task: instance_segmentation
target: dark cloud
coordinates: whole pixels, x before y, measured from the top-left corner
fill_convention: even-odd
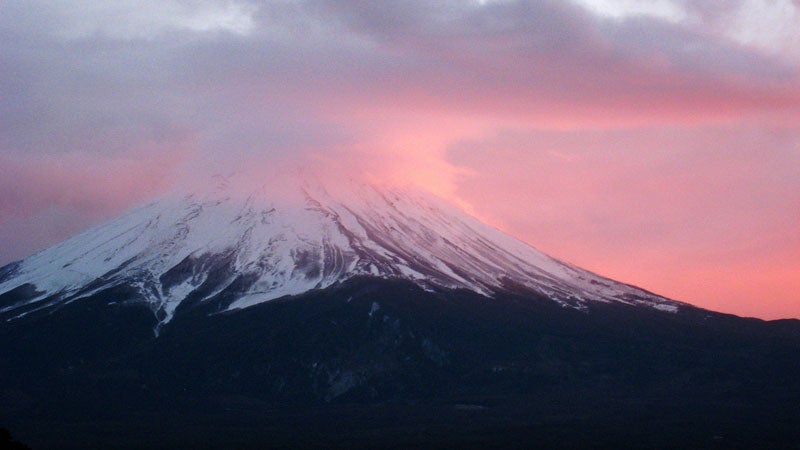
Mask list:
[[[725,41],[723,37],[651,18],[609,21],[596,18],[567,2],[538,2],[509,1],[490,3],[483,7],[467,3],[431,3],[398,2],[376,3],[367,8],[356,8],[357,2],[328,2],[322,12],[336,18],[350,32],[358,33],[381,46],[379,50],[395,57],[398,65],[385,83],[395,88],[413,103],[410,107],[423,103],[426,107],[468,110],[480,114],[528,115],[538,118],[548,115],[588,121],[598,114],[634,117],[640,121],[679,118],[688,108],[708,116],[773,108],[777,106],[796,107],[800,99],[796,88],[798,77],[797,68]]]

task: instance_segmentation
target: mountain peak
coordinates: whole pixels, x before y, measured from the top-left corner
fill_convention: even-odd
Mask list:
[[[13,318],[121,286],[129,287],[137,301],[145,300],[159,319],[159,327],[168,323],[182,304],[214,302],[220,310],[240,309],[278,298],[325,288],[356,276],[408,279],[426,290],[466,289],[491,297],[500,290],[527,289],[567,307],[586,310],[592,302],[618,302],[676,312],[680,304],[558,261],[468,215],[436,196],[411,188],[386,188],[350,179],[332,184],[311,176],[270,179],[255,188],[251,183],[240,184],[230,177],[218,176],[204,189],[163,198],[0,270],[0,315]]]

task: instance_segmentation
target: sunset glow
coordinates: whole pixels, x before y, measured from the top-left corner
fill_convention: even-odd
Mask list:
[[[315,167],[340,176],[422,185],[488,223],[557,258],[668,297],[718,311],[770,319],[800,316],[800,5],[797,1],[637,1],[633,0],[377,2],[295,0],[194,2],[174,0],[116,1],[100,7],[87,0],[42,2],[0,0],[0,265],[22,258],[182,185],[204,180],[215,173],[242,173],[258,179],[299,166]]]

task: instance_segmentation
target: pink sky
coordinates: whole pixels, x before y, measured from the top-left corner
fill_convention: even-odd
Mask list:
[[[74,0],[46,5],[25,1],[3,3],[0,35],[0,264],[21,258],[183,184],[200,180],[215,172],[271,173],[289,164],[324,166],[340,171],[420,184],[451,200],[482,219],[552,255],[607,276],[709,309],[762,318],[800,317],[800,4],[792,0],[677,1],[595,0],[553,1],[487,0],[381,2],[276,0],[272,1],[231,0],[194,3],[176,0],[121,0],[112,4]]]

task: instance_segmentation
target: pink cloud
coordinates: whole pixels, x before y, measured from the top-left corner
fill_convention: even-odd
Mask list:
[[[25,256],[31,251],[57,242],[101,220],[107,219],[166,190],[175,184],[178,176],[178,165],[191,154],[192,149],[171,146],[159,148],[155,153],[144,153],[138,157],[73,154],[42,155],[23,158],[19,157],[0,156],[0,247],[4,249],[0,259],[0,264]]]

